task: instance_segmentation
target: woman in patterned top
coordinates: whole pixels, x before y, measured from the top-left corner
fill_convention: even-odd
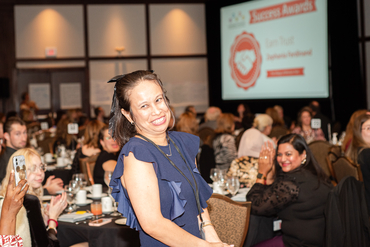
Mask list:
[[[234,136],[232,134],[235,128],[234,118],[233,114],[229,113],[224,113],[220,115],[217,121],[216,135],[213,141],[213,147],[215,155],[216,168],[223,169],[227,170],[230,166],[231,162],[237,157],[236,145]]]

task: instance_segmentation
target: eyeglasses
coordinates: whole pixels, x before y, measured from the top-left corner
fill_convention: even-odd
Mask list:
[[[39,165],[41,166],[36,166],[36,165],[28,169],[31,173],[35,173],[36,172],[41,171],[45,172],[46,170],[46,165],[44,164]]]
[[[363,130],[370,131],[370,126],[368,126],[363,128],[361,129]]]

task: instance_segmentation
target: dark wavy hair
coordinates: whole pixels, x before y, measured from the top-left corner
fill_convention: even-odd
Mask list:
[[[147,70],[139,70],[134,72],[127,74],[118,79],[115,86],[116,88],[116,96],[112,106],[115,110],[111,114],[111,121],[113,122],[113,126],[110,126],[110,132],[112,136],[119,144],[121,148],[128,142],[130,138],[136,135],[137,133],[135,125],[132,125],[121,112],[121,108],[130,113],[131,118],[135,123],[135,117],[132,112],[130,102],[130,92],[141,82],[146,80],[155,82],[161,87],[166,104],[174,120],[175,118],[173,113],[169,107],[169,100],[166,95],[166,91],[163,86],[163,84],[157,75],[151,71]]]
[[[309,171],[316,176],[317,176],[319,182],[322,181],[322,182],[330,184],[330,181],[328,177],[322,169],[319,164],[316,160],[307,144],[305,140],[301,135],[297,134],[287,134],[279,139],[276,150],[276,154],[278,153],[278,151],[279,145],[287,143],[291,144],[295,150],[297,150],[300,155],[305,151],[306,151],[306,161],[305,163],[300,165],[297,169],[304,169]],[[277,161],[277,155],[276,155],[275,160],[275,171],[277,176],[283,173],[283,172],[280,166]]]

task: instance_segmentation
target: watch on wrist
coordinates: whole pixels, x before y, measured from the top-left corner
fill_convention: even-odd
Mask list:
[[[259,173],[257,175],[257,179],[264,179],[266,178],[262,175],[264,174]]]

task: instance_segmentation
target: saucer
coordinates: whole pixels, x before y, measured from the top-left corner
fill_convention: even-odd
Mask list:
[[[97,197],[93,197],[92,194],[88,194],[87,197],[93,199],[101,199],[103,197],[107,196],[107,193],[102,193],[101,196]]]
[[[127,219],[128,218],[125,217],[115,220],[115,223],[119,225],[126,225]]]
[[[90,199],[86,199],[86,201],[82,203],[83,202],[80,203],[78,203],[76,202],[77,207],[78,206],[85,206],[90,204],[94,201]]]

